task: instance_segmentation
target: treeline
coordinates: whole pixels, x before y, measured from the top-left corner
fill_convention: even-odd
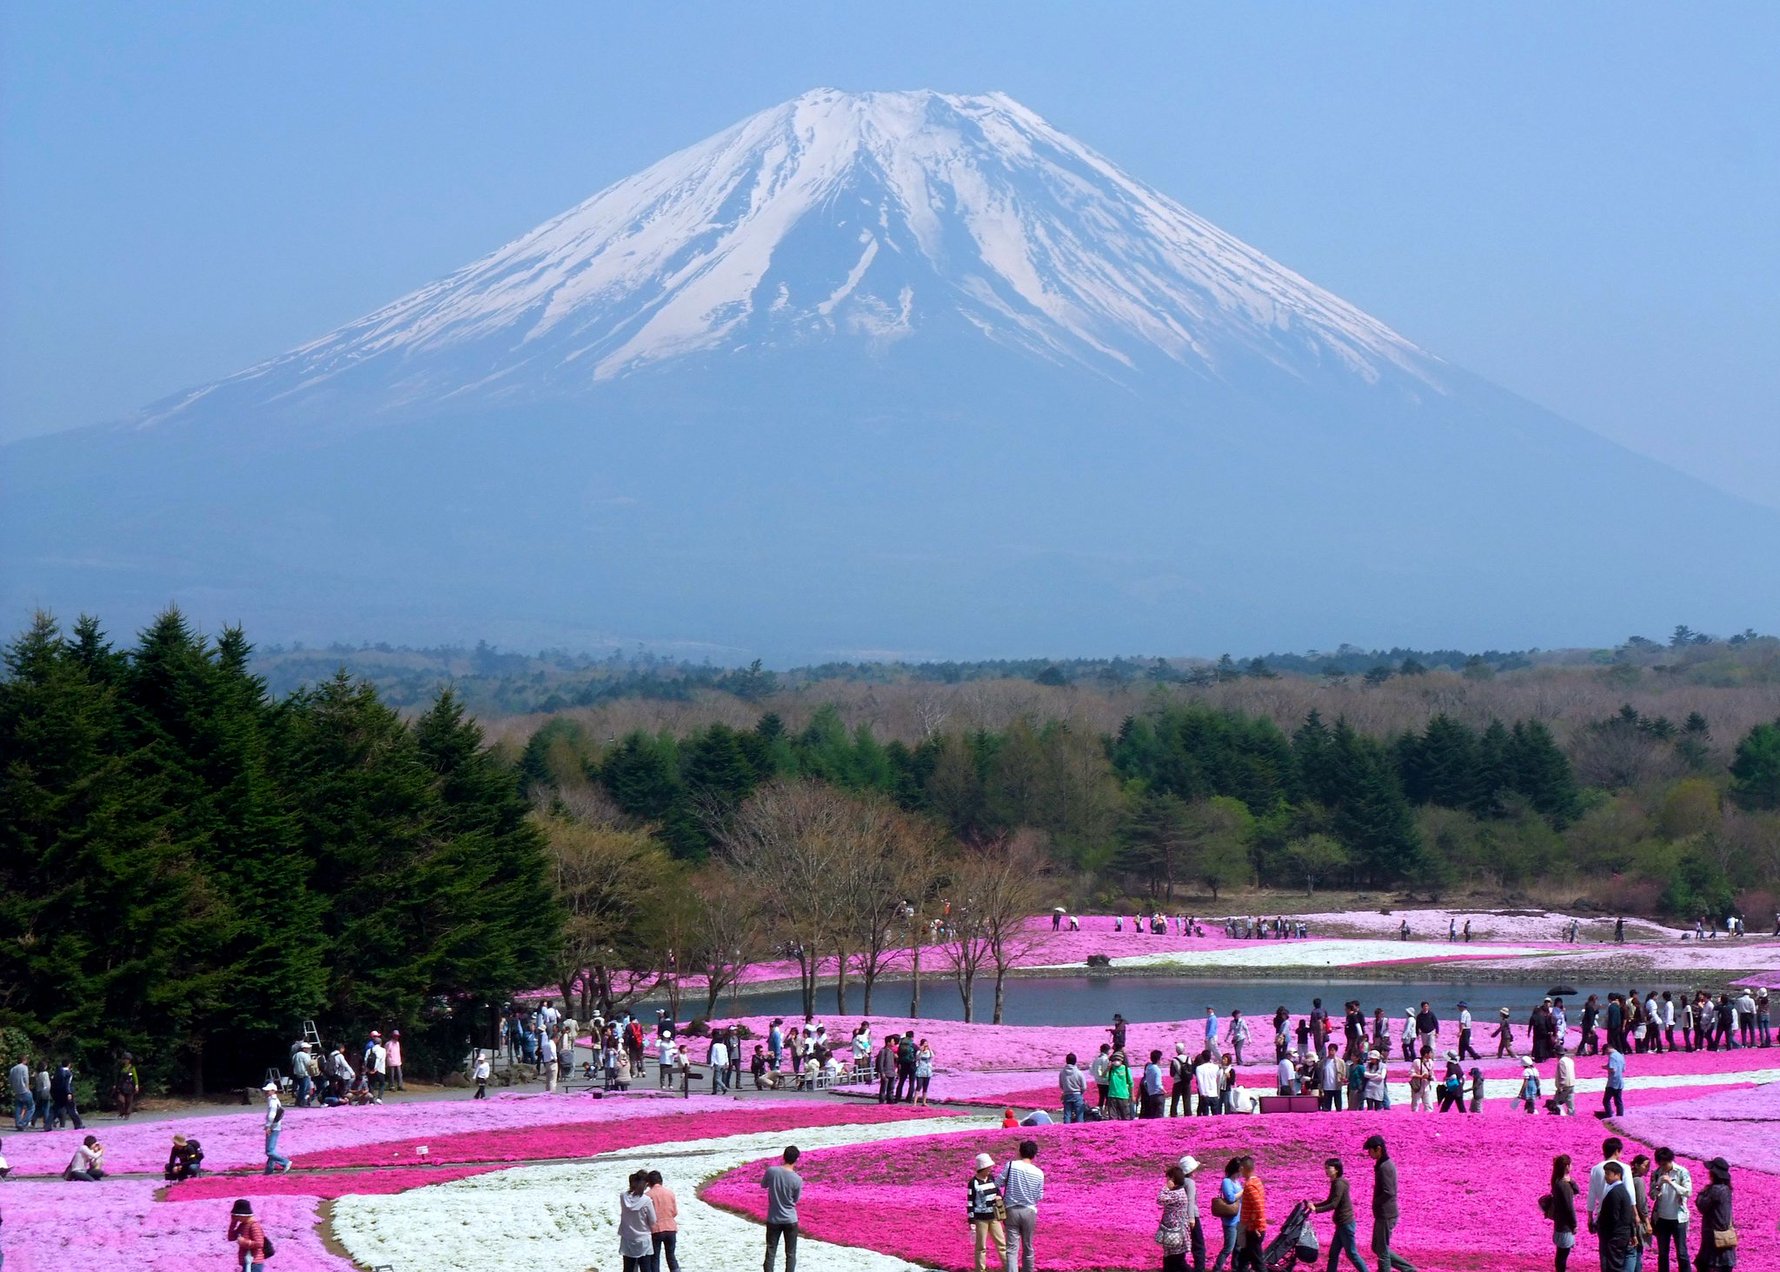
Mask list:
[[[1738,744],[1730,769],[1714,768],[1703,718],[1672,724],[1621,712],[1588,731],[1591,765],[1602,763],[1597,740],[1630,731],[1642,774],[1652,745],[1672,751],[1673,777],[1638,790],[1585,785],[1548,728],[1539,720],[1495,721],[1480,729],[1440,714],[1419,731],[1377,738],[1312,711],[1290,734],[1264,718],[1188,703],[1169,703],[1129,719],[1113,735],[1099,735],[1059,722],[1016,721],[1005,729],[933,734],[917,745],[879,741],[866,725],[847,730],[830,708],[793,733],[771,712],[747,730],[716,723],[683,736],[638,731],[602,744],[569,718],[556,718],[535,731],[515,761],[517,782],[527,791],[594,788],[628,824],[649,829],[682,862],[710,856],[726,816],[762,784],[798,778],[881,795],[968,845],[1031,830],[1042,836],[1057,866],[1074,874],[1078,893],[1133,891],[1167,900],[1180,889],[1211,893],[1264,880],[1303,886],[1400,887],[1433,895],[1460,885],[1513,890],[1536,885],[1571,885],[1603,902],[1680,915],[1766,907],[1780,866],[1780,749],[1771,726],[1759,726]]]
[[[238,1085],[280,1061],[304,1019],[317,1019],[326,1039],[360,1037],[369,1027],[400,1025],[416,1072],[457,1063],[460,1044],[491,1001],[543,978],[560,949],[561,911],[549,885],[543,840],[513,782],[449,692],[409,723],[380,701],[374,689],[339,676],[275,701],[250,669],[251,647],[238,629],[206,642],[173,611],[142,632],[133,648],[115,648],[91,618],[65,633],[46,616],[5,649],[0,711],[0,1023],[99,1075],[127,1048],[151,1086]]]

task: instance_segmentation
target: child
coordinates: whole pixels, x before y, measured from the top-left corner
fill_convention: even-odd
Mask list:
[[[1541,1081],[1539,1071],[1530,1057],[1522,1057],[1523,1069],[1520,1098],[1525,1112],[1529,1114],[1536,1114],[1536,1105],[1542,1094]]]
[[[1475,1114],[1481,1112],[1483,1096],[1483,1074],[1481,1068],[1473,1066],[1469,1071],[1470,1085],[1470,1097],[1469,1112]]]

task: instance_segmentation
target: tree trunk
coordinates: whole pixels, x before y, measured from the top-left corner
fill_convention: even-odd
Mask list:
[[[714,1018],[723,987],[714,977],[707,977],[705,1018],[709,1020]]]
[[[918,933],[913,943],[912,966],[913,973],[910,1012],[910,1019],[919,1019],[921,987],[921,947]]]
[[[800,990],[804,1018],[813,1018],[815,1011],[816,977],[815,971],[816,965],[807,948],[801,947],[797,956],[800,972]]]
[[[876,978],[876,969],[868,967],[862,970],[863,1014],[868,1017],[871,1015],[872,1009],[873,989]]]
[[[973,996],[975,968],[960,971],[958,978],[958,983],[961,995],[963,1016],[964,1023],[972,1023],[974,1019],[974,1009]]]
[[[1006,969],[998,964],[996,968],[994,990],[994,1004],[992,1024],[999,1025],[1003,1023]]]
[[[848,955],[845,949],[838,950],[837,963],[836,995],[837,1013],[841,1015],[847,1015],[847,979]]]

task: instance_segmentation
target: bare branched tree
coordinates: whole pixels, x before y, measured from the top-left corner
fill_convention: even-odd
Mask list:
[[[844,877],[853,826],[852,796],[810,780],[775,781],[759,788],[727,819],[719,838],[720,851],[755,891],[769,937],[782,945],[798,964],[804,1013],[814,1015],[817,975],[824,952],[835,948],[849,917]]]
[[[967,848],[951,870],[949,882],[950,913],[943,948],[961,995],[965,1021],[974,1020],[974,985],[984,966],[992,967],[995,981],[993,1023],[1003,1021],[1006,974],[1040,937],[1029,920],[1045,898],[1050,859],[1039,836],[1028,830]]]
[[[536,818],[546,840],[554,890],[568,916],[557,964],[557,981],[566,1002],[574,1005],[580,1019],[591,1019],[596,1003],[605,1016],[642,998],[656,983],[666,929],[664,899],[673,896],[679,871],[659,842],[646,832],[604,829],[559,817]]]

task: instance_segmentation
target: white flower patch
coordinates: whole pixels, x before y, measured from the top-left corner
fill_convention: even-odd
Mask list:
[[[1112,958],[1112,967],[1183,971],[1231,969],[1299,968],[1327,969],[1411,960],[1439,960],[1458,952],[1451,947],[1389,940],[1337,939],[1294,941],[1259,941],[1239,947],[1198,951],[1171,951]],[[1548,948],[1530,946],[1490,946],[1489,952],[1493,958],[1515,958],[1551,954]],[[1080,971],[1078,964],[1044,969]]]
[[[340,1197],[334,1205],[332,1232],[360,1266],[389,1266],[396,1272],[487,1272],[492,1248],[503,1252],[495,1262],[567,1272],[618,1267],[617,1201],[634,1169],[661,1169],[678,1200],[679,1255],[684,1262],[705,1272],[753,1272],[761,1266],[764,1237],[761,1225],[706,1204],[695,1193],[705,1180],[748,1162],[776,1156],[791,1142],[806,1150],[917,1136],[962,1128],[958,1118],[940,1118],[861,1125],[802,1128],[738,1136],[640,1146],[594,1157],[583,1163],[518,1167],[396,1194]],[[805,1238],[798,1243],[799,1268],[807,1272],[917,1272],[917,1265],[875,1253]]]

